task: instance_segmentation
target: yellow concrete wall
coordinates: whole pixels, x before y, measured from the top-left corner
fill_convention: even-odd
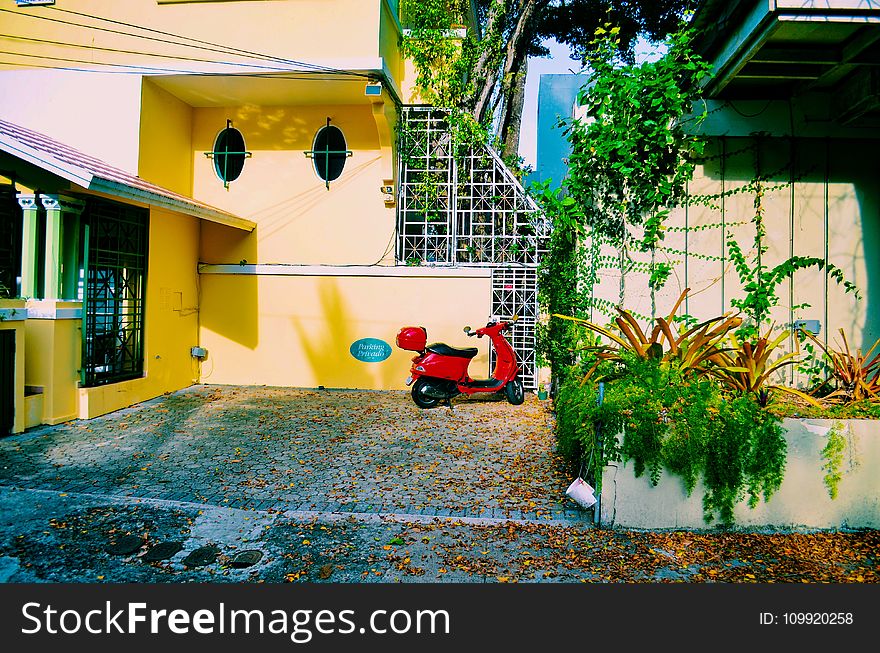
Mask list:
[[[78,389],[82,342],[82,319],[34,319],[27,320],[26,331],[26,386],[38,386],[43,389],[42,410],[39,423],[56,424],[76,418],[79,412],[79,393]],[[64,306],[79,306],[79,303],[65,303]]]
[[[144,78],[142,86],[139,161],[139,176],[151,182],[187,196],[192,194],[192,108],[149,80]]]
[[[212,384],[255,384],[308,387],[338,387],[403,389],[413,354],[396,348],[395,337],[401,326],[414,325],[427,327],[429,342],[444,341],[453,346],[479,346],[482,352],[471,364],[472,376],[488,377],[488,347],[486,339],[469,339],[460,331],[464,325],[482,326],[490,314],[490,278],[433,278],[277,276],[241,276],[206,274],[201,276],[202,296],[201,345],[208,349],[208,358],[201,365],[201,382]],[[352,343],[362,338],[379,338],[393,347],[392,356],[382,363],[359,362],[348,351]]]
[[[90,418],[191,385],[197,377],[198,372],[188,350],[198,343],[198,294],[197,259],[199,236],[199,223],[197,219],[153,209],[150,216],[149,259],[147,276],[145,330],[145,376],[135,380],[95,387],[80,389],[80,418]]]
[[[197,199],[257,222],[255,233],[245,236],[218,225],[206,224],[203,229],[202,261],[208,263],[237,263],[243,260],[254,263],[349,264],[373,264],[386,257],[393,248],[395,209],[385,205],[380,190],[385,174],[376,123],[370,105],[349,106],[243,107],[223,109],[206,108],[194,110],[193,147],[193,194]],[[329,192],[315,171],[313,161],[303,153],[312,149],[317,130],[326,125],[327,116],[342,131],[353,154],[347,161],[341,177],[330,184]],[[254,154],[246,160],[241,176],[225,190],[205,152],[212,151],[217,134],[225,128],[227,119],[244,135],[246,149]]]
[[[0,324],[0,330],[13,330],[15,334],[15,375],[14,408],[15,414],[11,433],[19,433],[24,431],[26,422],[26,412],[24,392],[25,380],[25,321],[2,320]],[[0,307],[9,306],[7,302],[0,302]]]
[[[380,0],[282,0],[223,2],[185,2],[165,3],[149,0],[65,0],[58,8],[107,18],[254,52],[295,60],[336,59],[377,56]],[[122,26],[103,23],[41,7],[16,8],[10,1],[5,7],[21,15],[4,14],[0,19],[0,27],[7,33],[57,42],[89,43],[94,46],[141,52],[161,52],[211,61],[228,61],[230,57],[221,53],[189,47],[181,47],[104,31],[88,30],[50,21],[31,18],[30,14],[124,31]],[[58,45],[32,44],[27,51],[61,57],[132,63],[136,65],[199,67],[200,63],[165,59],[153,60],[132,54],[75,50]],[[47,65],[78,65],[55,62]],[[247,61],[245,56],[233,60]],[[154,34],[154,38],[169,38]]]
[[[401,28],[397,16],[397,0],[391,3],[383,2],[380,15],[379,44],[379,54],[383,59],[386,67],[399,89],[404,77],[404,61],[400,54],[399,43],[402,36]]]

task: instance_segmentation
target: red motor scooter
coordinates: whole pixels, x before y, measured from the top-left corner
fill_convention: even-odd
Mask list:
[[[490,321],[485,327],[473,330],[467,325],[463,330],[468,336],[489,337],[496,353],[496,364],[491,378],[484,380],[474,380],[468,374],[468,364],[479,353],[477,348],[454,348],[442,343],[427,344],[427,333],[425,327],[404,327],[398,333],[396,343],[401,349],[419,352],[412,360],[411,374],[405,383],[412,386],[412,397],[417,406],[424,409],[431,408],[443,403],[451,408],[451,399],[460,394],[491,393],[504,392],[507,399],[513,405],[523,404],[524,392],[522,383],[518,376],[519,368],[514,350],[502,333],[510,330],[519,317],[515,316],[509,321]]]

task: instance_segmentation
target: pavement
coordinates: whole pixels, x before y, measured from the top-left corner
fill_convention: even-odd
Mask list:
[[[469,398],[453,402],[454,409],[419,410],[405,392],[196,385],[100,418],[32,429],[0,440],[0,582],[96,583],[243,582],[758,582],[877,582],[880,539],[876,531],[817,533],[734,532],[632,532],[595,528],[591,514],[564,497],[571,477],[554,449],[552,410],[532,394],[517,408],[498,398]]]

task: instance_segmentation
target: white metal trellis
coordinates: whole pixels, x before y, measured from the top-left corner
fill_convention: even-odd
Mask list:
[[[502,267],[494,269],[492,279],[492,308],[494,316],[502,320],[509,319],[516,315],[520,317],[507,337],[515,351],[520,365],[520,378],[527,389],[537,389],[536,368],[536,349],[535,330],[538,315],[537,292],[537,270],[533,268]],[[490,368],[494,370],[495,360],[495,353],[493,349],[490,353]]]
[[[465,148],[458,153],[449,131],[444,111],[428,107],[405,107],[402,113],[400,141],[399,227],[398,260],[410,264],[444,264],[497,266],[506,264],[537,265],[548,233],[546,221],[538,206],[492,148]]]
[[[549,233],[549,225],[539,208],[495,151],[490,148],[458,148],[450,133],[445,111],[430,107],[403,107],[399,137],[398,263],[412,265],[484,266],[493,268],[492,314],[502,318],[518,314],[521,319],[515,328],[512,342],[522,368],[521,375],[526,389],[536,388],[535,327],[537,316],[537,268]]]

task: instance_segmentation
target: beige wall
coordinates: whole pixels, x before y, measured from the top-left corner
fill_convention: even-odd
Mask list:
[[[780,489],[766,502],[762,501],[752,510],[743,501],[735,509],[735,524],[742,526],[804,527],[809,528],[879,528],[880,522],[880,424],[871,420],[806,420],[784,419],[788,454],[784,479]],[[646,475],[636,479],[631,463],[606,466],[602,481],[601,512],[603,525],[625,528],[707,528],[702,516],[703,484],[698,482],[691,496],[687,496],[679,479],[665,472],[655,488]],[[828,430],[837,422],[847,442],[837,498],[832,500],[824,483],[822,450],[826,443]]]
[[[880,187],[873,147],[861,140],[796,139],[794,151],[786,138],[764,139],[760,147],[760,163],[756,163],[756,142],[753,138],[733,137],[715,140],[707,153],[712,159],[698,169],[689,189],[692,195],[717,195],[743,186],[754,177],[757,164],[764,174],[771,174],[764,200],[768,250],[763,262],[772,267],[793,255],[825,259],[842,269],[847,279],[857,284],[863,296],[861,301],[829,279],[826,300],[825,273],[814,268],[795,273],[792,295],[787,280],[776,289],[781,301],[771,315],[778,330],[799,319],[818,319],[822,324],[821,336],[835,338],[842,327],[851,345],[870,346],[880,335]],[[685,310],[702,321],[732,309],[730,300],[744,295],[725,248],[721,222],[748,254],[754,240],[754,194],[746,192],[713,198],[710,206],[695,206],[674,211],[668,224],[676,229],[688,225],[689,232],[669,230],[663,245],[668,251],[657,253],[657,260],[674,262],[674,273],[657,298],[657,314],[665,314],[684,288],[692,288]],[[648,317],[652,311],[646,275],[627,274],[626,306]],[[597,295],[617,302],[619,275],[615,269],[604,270]]]
[[[139,113],[141,93],[139,76],[44,70],[10,71],[0,66],[0,118],[42,133],[63,143],[133,174],[137,174],[138,158]],[[9,47],[9,43],[0,38],[0,46]],[[0,13],[0,28],[5,28],[4,19]]]
[[[320,276],[272,276],[205,274],[201,275],[202,300],[201,345],[208,350],[208,359],[201,364],[202,383],[341,387],[403,389],[414,354],[396,348],[395,337],[401,327],[411,325],[427,327],[429,342],[444,341],[453,346],[479,346],[482,352],[471,364],[472,376],[488,378],[488,352],[486,340],[470,340],[460,331],[464,325],[479,326],[490,316],[490,278],[435,278]],[[364,338],[379,338],[392,346],[392,356],[380,364],[357,361],[349,351],[352,342]]]
[[[185,36],[224,46],[293,60],[338,59],[377,56],[380,7],[382,0],[280,0],[221,2],[185,2],[161,3],[154,0],[66,0],[57,7]],[[17,8],[9,1],[5,6],[20,15],[4,14],[0,19],[4,32],[59,42],[88,42],[95,46],[142,52],[161,52],[210,61],[248,61],[246,56],[236,58],[209,50],[178,46],[106,31],[88,30],[50,21],[31,18],[29,14],[88,24],[125,32],[121,25],[101,23],[40,7]],[[80,58],[94,57],[95,61],[122,61],[147,66],[197,68],[202,64],[196,61],[152,60],[140,56],[106,52],[90,55],[87,51],[75,50]],[[70,47],[31,44],[31,48],[56,57],[73,57]],[[173,39],[152,33],[149,37]]]

